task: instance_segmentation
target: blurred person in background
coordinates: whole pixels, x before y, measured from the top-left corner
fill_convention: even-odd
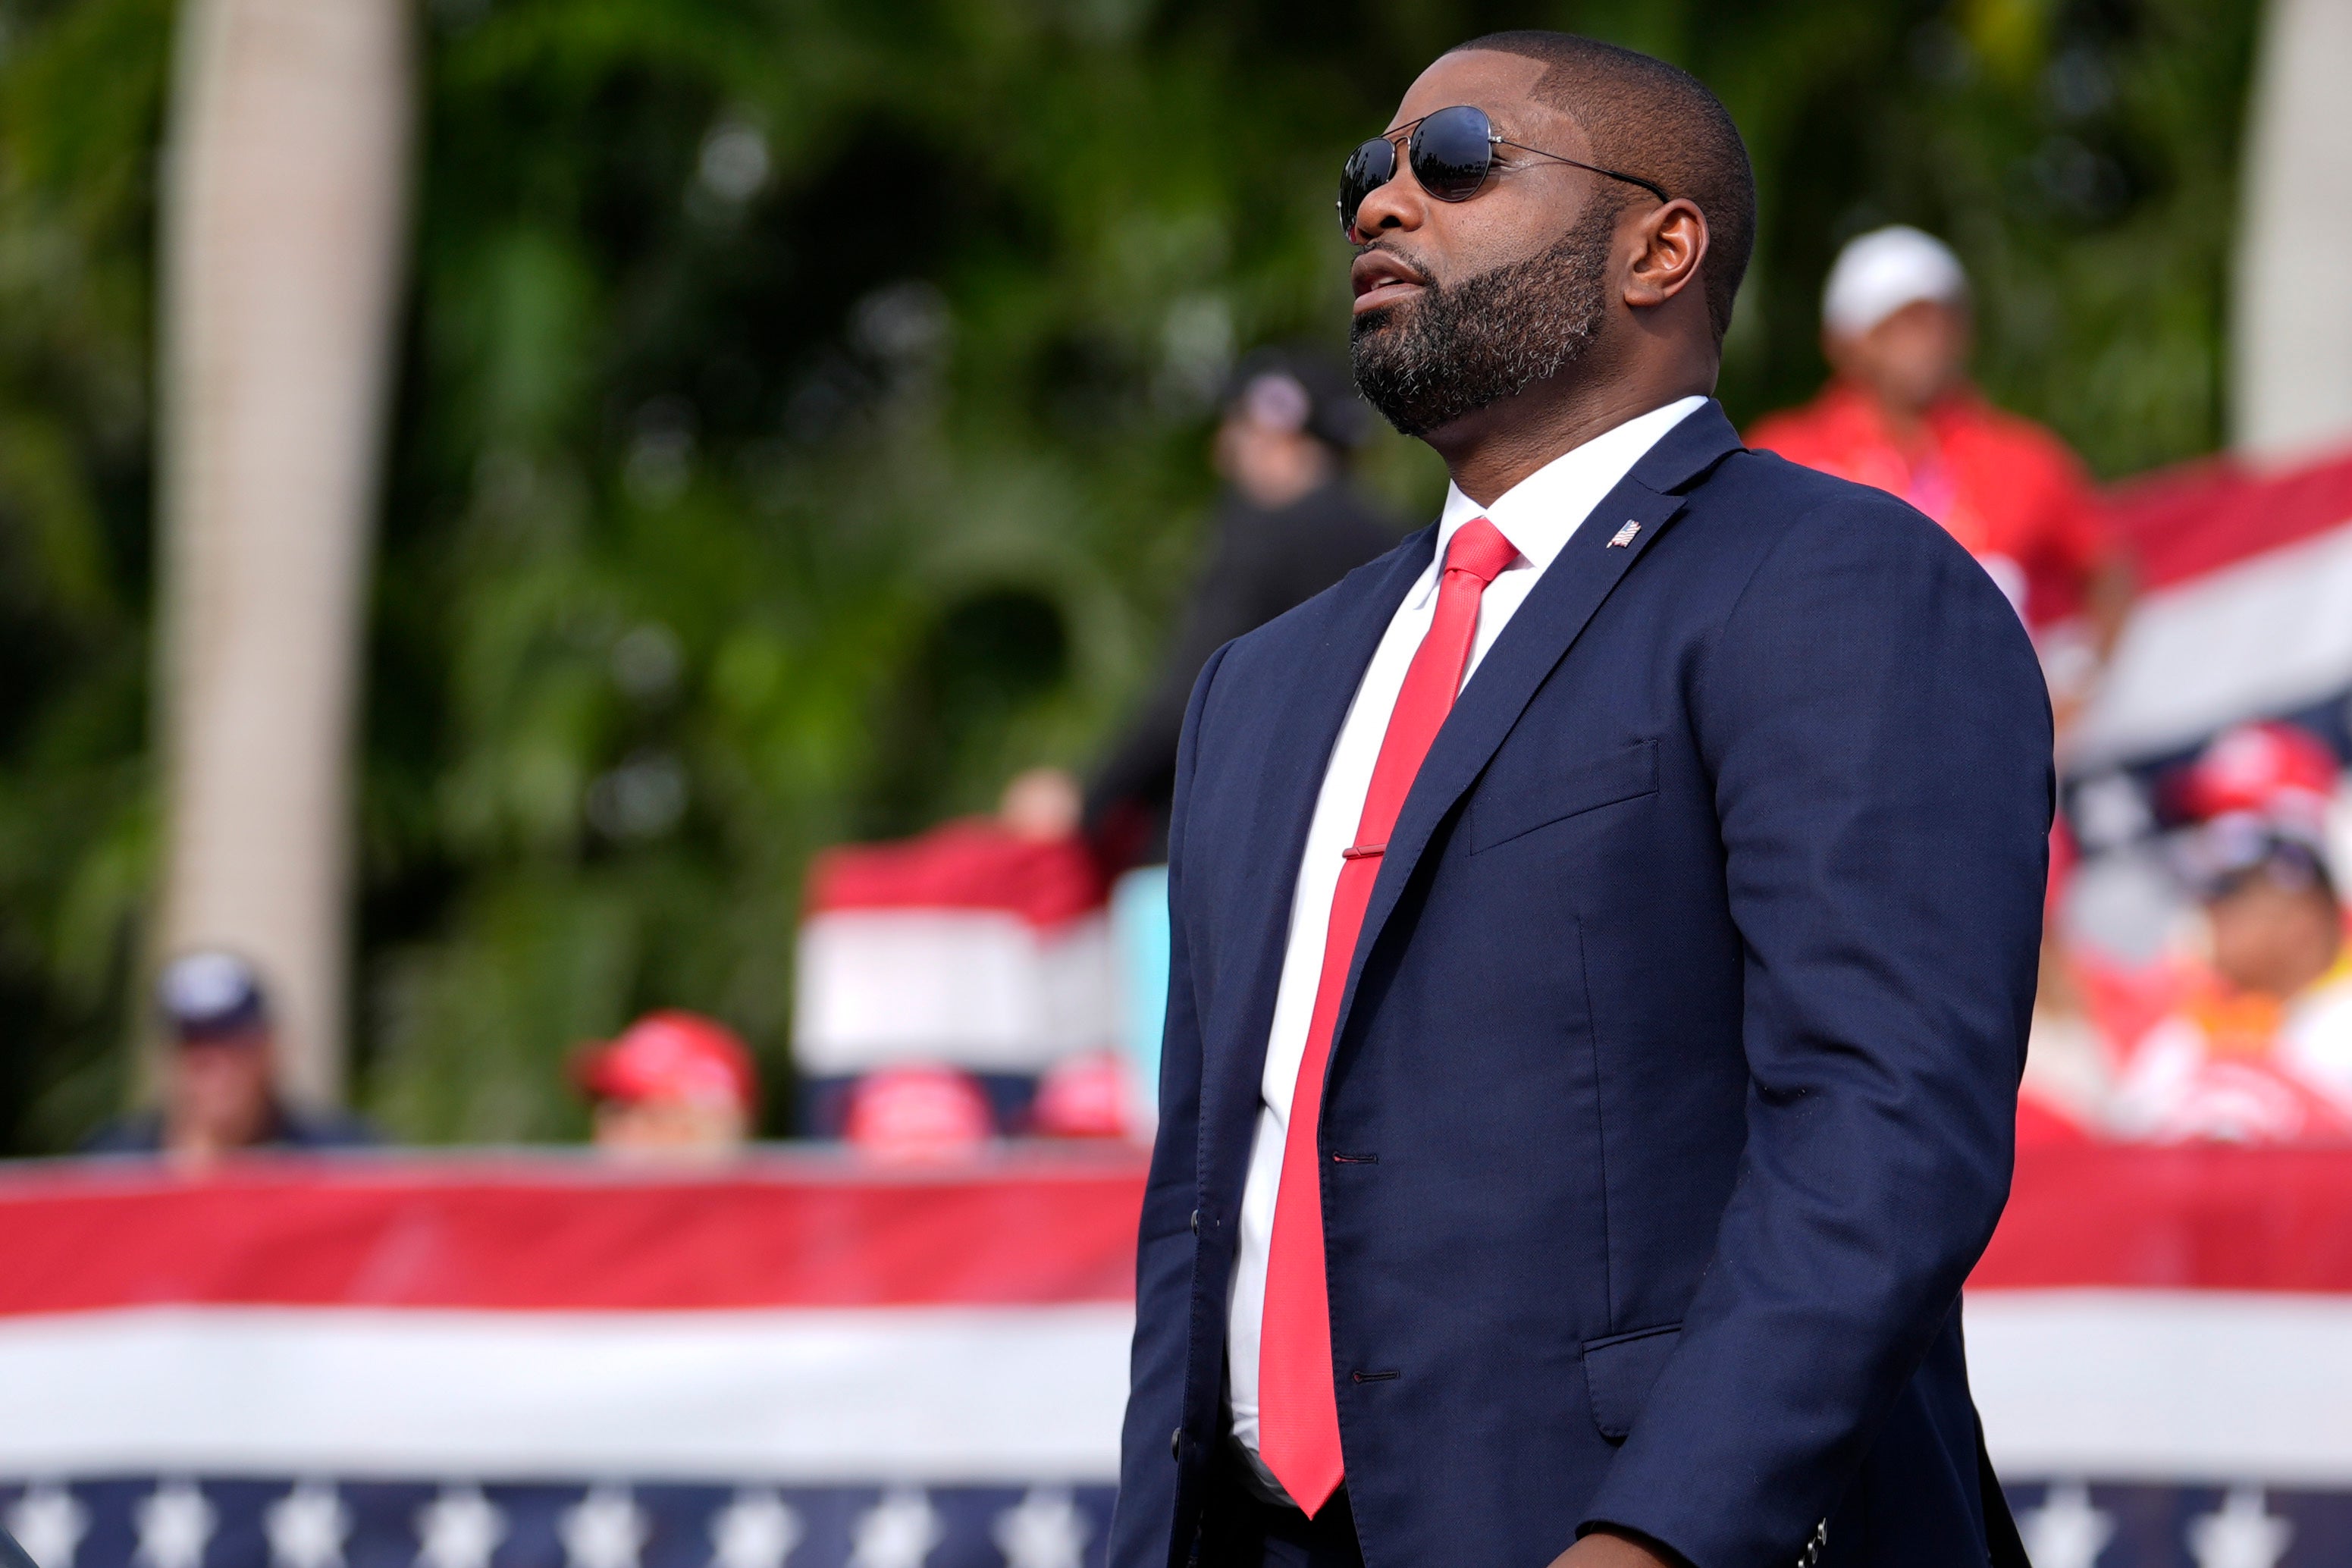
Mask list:
[[[1370,415],[1345,371],[1312,348],[1265,348],[1244,357],[1232,378],[1213,448],[1213,464],[1224,481],[1208,559],[1180,615],[1178,628],[1145,699],[1100,764],[1085,793],[1081,819],[1087,840],[1110,877],[1118,1039],[1129,1090],[1128,1122],[1147,1128],[1155,1115],[1169,941],[1164,864],[1181,726],[1194,679],[1214,650],[1306,601],[1395,545],[1400,524],[1350,483],[1349,459],[1370,431]],[[1034,784],[1025,793],[1007,793],[1007,825],[1021,828],[1011,806],[1045,803],[1048,793]]]
[[[1985,567],[2036,635],[2062,733],[2090,693],[2130,604],[2132,574],[2103,529],[2097,501],[2080,463],[2053,432],[1990,405],[1967,377],[1973,331],[1969,280],[1958,258],[1941,241],[1916,228],[1895,225],[1864,234],[1845,246],[1828,277],[1822,300],[1822,347],[1833,378],[1813,402],[1762,419],[1748,435],[1749,445],[1898,496],[1945,526]]]
[[[1111,870],[1163,861],[1180,728],[1194,679],[1214,649],[1307,600],[1394,545],[1402,529],[1349,480],[1349,458],[1370,433],[1370,414],[1343,371],[1310,349],[1263,349],[1244,358],[1233,379],[1213,447],[1213,462],[1226,484],[1217,510],[1209,560],[1184,605],[1176,635],[1147,698],[1094,776],[1086,793],[1085,825]]]
[[[236,954],[203,950],[179,956],[163,966],[155,995],[165,1043],[161,1108],[124,1117],[99,1130],[82,1146],[86,1153],[161,1153],[185,1163],[202,1165],[237,1151],[262,1148],[319,1149],[365,1146],[377,1141],[364,1122],[337,1112],[300,1110],[288,1104],[276,1091],[277,1029],[264,984],[253,966]]]
[[[2202,905],[2207,934],[2206,963],[2173,1010],[2129,1047],[2118,1087],[2116,1124],[2127,1136],[2158,1141],[2303,1142],[2352,1140],[2352,952],[2347,951],[2344,913],[2326,847],[2326,816],[2337,783],[2337,759],[2321,741],[2289,724],[2263,723],[2238,727],[2217,738],[2178,783],[2177,805],[2193,824],[2180,843],[2178,866]]]
[[[613,1040],[586,1048],[573,1064],[574,1081],[593,1103],[594,1147],[623,1159],[650,1163],[719,1161],[739,1152],[750,1139],[759,1091],[751,1055],[737,1035],[714,1020],[690,1012],[672,1010],[647,1014]]]

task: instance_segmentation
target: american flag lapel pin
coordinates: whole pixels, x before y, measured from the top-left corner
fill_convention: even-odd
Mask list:
[[[1608,548],[1628,547],[1640,531],[1642,525],[1638,521],[1627,521],[1609,542]]]

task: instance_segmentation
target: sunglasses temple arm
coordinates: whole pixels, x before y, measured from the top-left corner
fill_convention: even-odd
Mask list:
[[[1495,144],[1507,146],[1572,166],[1644,189],[1664,203],[1672,199],[1661,186],[1644,178],[1605,168],[1510,141],[1498,135],[1491,135],[1490,139]]]

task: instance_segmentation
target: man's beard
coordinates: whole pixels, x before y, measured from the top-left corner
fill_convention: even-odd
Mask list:
[[[1614,205],[1599,202],[1549,248],[1519,262],[1501,266],[1447,288],[1428,283],[1415,300],[1367,311],[1351,323],[1351,359],[1356,384],[1361,395],[1403,435],[1421,437],[1559,374],[1589,351],[1606,315],[1606,279],[1617,216]]]

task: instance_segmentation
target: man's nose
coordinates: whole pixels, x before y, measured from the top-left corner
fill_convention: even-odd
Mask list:
[[[1355,213],[1354,232],[1360,241],[1368,240],[1379,233],[1418,229],[1425,220],[1429,199],[1401,158],[1393,176],[1370,194]]]

